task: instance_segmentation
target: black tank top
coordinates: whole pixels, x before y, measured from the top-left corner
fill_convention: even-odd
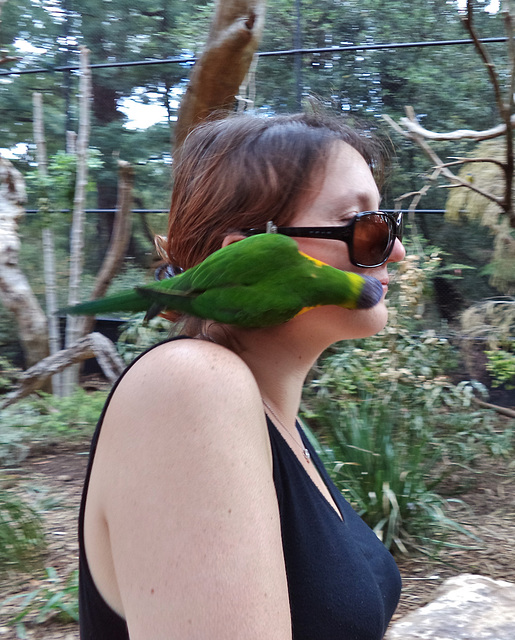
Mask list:
[[[304,442],[341,515],[341,519],[310,478],[300,462],[271,421],[267,420],[273,458],[273,476],[279,504],[283,547],[290,600],[293,640],[381,640],[397,605],[401,587],[400,575],[392,556],[342,496],[331,480],[315,451],[299,427]],[[83,527],[86,498],[93,459],[105,412],[120,379],[110,393],[93,437],[90,456],[79,515],[79,607],[81,640],[129,640],[126,622],[107,604],[98,591],[91,575],[85,553]]]

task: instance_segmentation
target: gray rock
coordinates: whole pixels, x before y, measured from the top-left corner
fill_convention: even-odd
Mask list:
[[[515,584],[509,582],[471,574],[463,574],[446,580],[436,592],[436,599],[425,606],[410,613],[392,625],[384,640],[515,640]]]

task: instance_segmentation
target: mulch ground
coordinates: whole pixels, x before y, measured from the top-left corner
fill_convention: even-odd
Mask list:
[[[441,547],[437,556],[422,549],[410,556],[397,558],[404,585],[401,601],[394,619],[398,619],[411,610],[422,606],[433,599],[435,590],[446,578],[463,573],[472,573],[515,582],[515,462],[507,459],[489,460],[472,471],[460,472],[448,481],[449,493],[460,485],[462,492],[450,515],[476,536],[477,540],[459,533],[452,533],[446,542],[452,546]],[[76,536],[78,506],[87,460],[88,445],[84,443],[73,448],[57,445],[49,450],[35,451],[16,468],[4,470],[1,481],[3,485],[11,488],[28,500],[46,508],[43,514],[48,546],[43,566],[55,568],[63,581],[77,566],[78,554]],[[53,618],[42,624],[26,624],[27,638],[38,640],[78,640],[77,624],[61,624]],[[30,592],[45,582],[43,571],[30,574],[14,574],[0,581],[0,602],[13,594]],[[17,610],[14,602],[0,609],[0,640],[17,640],[16,632],[7,622]]]

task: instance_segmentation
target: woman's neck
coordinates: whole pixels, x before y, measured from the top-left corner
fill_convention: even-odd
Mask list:
[[[237,353],[251,370],[260,389],[263,400],[271,406],[285,424],[294,424],[299,407],[305,379],[321,352],[308,342],[297,340],[294,332],[290,332],[287,324],[277,327],[260,330],[244,331],[239,330],[231,331],[229,343],[224,345]]]

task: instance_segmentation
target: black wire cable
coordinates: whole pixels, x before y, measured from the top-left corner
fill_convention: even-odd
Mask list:
[[[418,48],[442,46],[464,45],[473,44],[473,39],[453,40],[370,44],[347,45],[318,48],[307,48],[262,52],[255,54],[260,57],[303,55],[322,53],[367,51],[387,49]],[[156,59],[120,62],[91,64],[90,69],[96,69],[167,64],[190,64],[197,61],[197,56],[189,57],[173,57],[162,59]],[[65,66],[52,66],[28,69],[0,71],[0,76],[18,75],[39,73],[79,71],[79,65],[67,65]],[[501,43],[507,41],[507,37],[480,38],[481,43]]]

